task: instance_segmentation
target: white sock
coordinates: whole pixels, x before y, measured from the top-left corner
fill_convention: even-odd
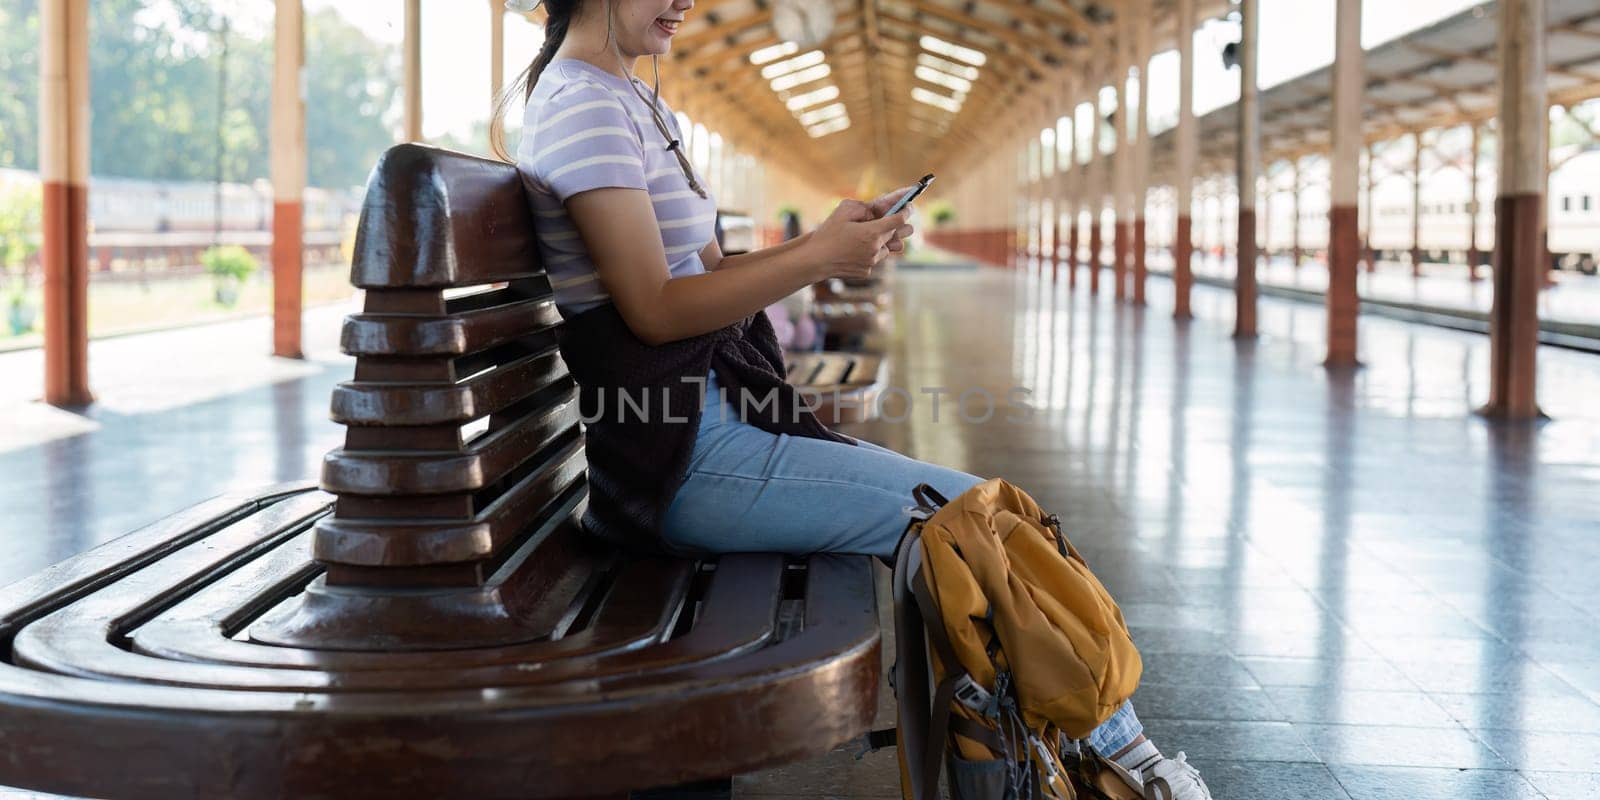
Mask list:
[[[1152,742],[1147,739],[1139,744],[1126,748],[1112,758],[1117,764],[1142,780],[1145,771],[1157,763],[1163,756]]]

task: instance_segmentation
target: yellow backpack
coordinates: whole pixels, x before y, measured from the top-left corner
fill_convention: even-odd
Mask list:
[[[904,797],[908,800],[935,800],[943,769],[954,800],[1020,800],[1026,798],[1139,798],[1081,742],[1134,693],[1143,667],[1118,606],[1062,532],[1057,517],[1045,513],[1029,495],[1003,480],[992,478],[947,501],[927,485],[917,486],[910,526],[898,549],[894,572],[897,659],[893,679],[898,702],[897,736]]]

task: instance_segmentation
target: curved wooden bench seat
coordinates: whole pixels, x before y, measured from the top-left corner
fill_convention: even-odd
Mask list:
[[[515,167],[413,145],[391,149],[375,171],[358,234],[352,281],[367,290],[365,309],[346,320],[342,347],[356,358],[355,375],[333,392],[331,415],[346,427],[346,443],[326,456],[320,482],[218,497],[0,590],[0,784],[105,798],[579,798],[725,776],[821,754],[867,730],[877,703],[879,636],[870,561],[859,557],[749,554],[702,562],[619,552],[581,532],[588,482],[576,389],[556,348],[560,320],[529,229],[530,213]]]
[[[332,497],[304,486],[257,495],[221,497],[61,564],[0,592],[0,639],[8,642],[0,669],[0,718],[6,721],[4,780],[13,784],[98,797],[580,797],[739,772],[811,755],[859,734],[870,724],[877,682],[878,634],[868,566],[862,559],[824,556],[795,562],[776,555],[735,556],[710,566],[668,559],[624,560],[587,552],[587,571],[543,640],[505,647],[405,653],[316,651],[252,642],[249,628],[321,572],[306,550],[306,526],[330,512]],[[576,546],[570,524],[549,532],[546,547]],[[785,615],[785,606],[804,607],[799,620]]]
[[[786,364],[787,378],[817,407],[815,412],[822,421],[830,425],[865,421],[876,416],[878,398],[882,391],[885,377],[883,357],[875,354],[833,352],[789,353]]]

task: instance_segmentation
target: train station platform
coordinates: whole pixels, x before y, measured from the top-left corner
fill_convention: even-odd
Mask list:
[[[1479,280],[1470,280],[1465,266],[1454,264],[1424,264],[1416,275],[1409,262],[1380,261],[1374,271],[1360,270],[1356,288],[1366,310],[1485,334],[1493,300],[1493,288],[1486,268],[1481,271]],[[1539,323],[1543,342],[1600,353],[1600,276],[1563,271],[1549,273],[1550,281],[1538,297]],[[1324,304],[1329,280],[1325,260],[1305,258],[1298,267],[1287,257],[1263,258],[1258,265],[1258,278],[1263,292]],[[1232,287],[1236,268],[1232,255],[1218,256],[1208,254],[1195,256],[1191,265],[1196,280],[1215,286]],[[1152,272],[1170,275],[1173,261],[1168,250],[1155,250],[1148,255]]]
[[[1231,339],[1231,295],[1197,286],[1192,323],[1174,324],[1167,281],[1151,280],[1148,308],[1122,306],[1034,270],[903,270],[896,277],[890,385],[908,390],[911,404],[889,400],[882,418],[852,431],[920,458],[1015,481],[1054,511],[1122,604],[1148,668],[1135,701],[1156,743],[1199,763],[1217,798],[1539,798],[1573,800],[1600,796],[1600,607],[1594,490],[1600,468],[1600,356],[1542,347],[1538,389],[1546,423],[1493,423],[1472,413],[1486,398],[1487,339],[1481,335],[1363,316],[1363,369],[1331,372],[1322,368],[1324,311],[1304,303],[1263,297],[1258,341]],[[329,392],[353,367],[337,350],[338,322],[349,306],[307,311],[305,362],[271,358],[269,320],[255,319],[92,343],[97,404],[82,415],[36,403],[13,385],[0,391],[0,414],[13,421],[0,436],[0,519],[7,521],[1,584],[226,489],[311,477],[342,431],[327,419]],[[858,762],[842,751],[823,760],[737,780],[736,797],[898,797],[893,754],[882,752]],[[979,388],[1002,400],[1012,388],[1027,391],[1027,409],[958,412],[953,398]],[[25,375],[39,369],[37,352],[0,355],[0,374]]]

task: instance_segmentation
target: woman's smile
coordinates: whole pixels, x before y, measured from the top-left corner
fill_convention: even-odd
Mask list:
[[[663,17],[656,19],[654,24],[658,30],[668,37],[675,35],[682,20],[681,18],[676,19]]]

